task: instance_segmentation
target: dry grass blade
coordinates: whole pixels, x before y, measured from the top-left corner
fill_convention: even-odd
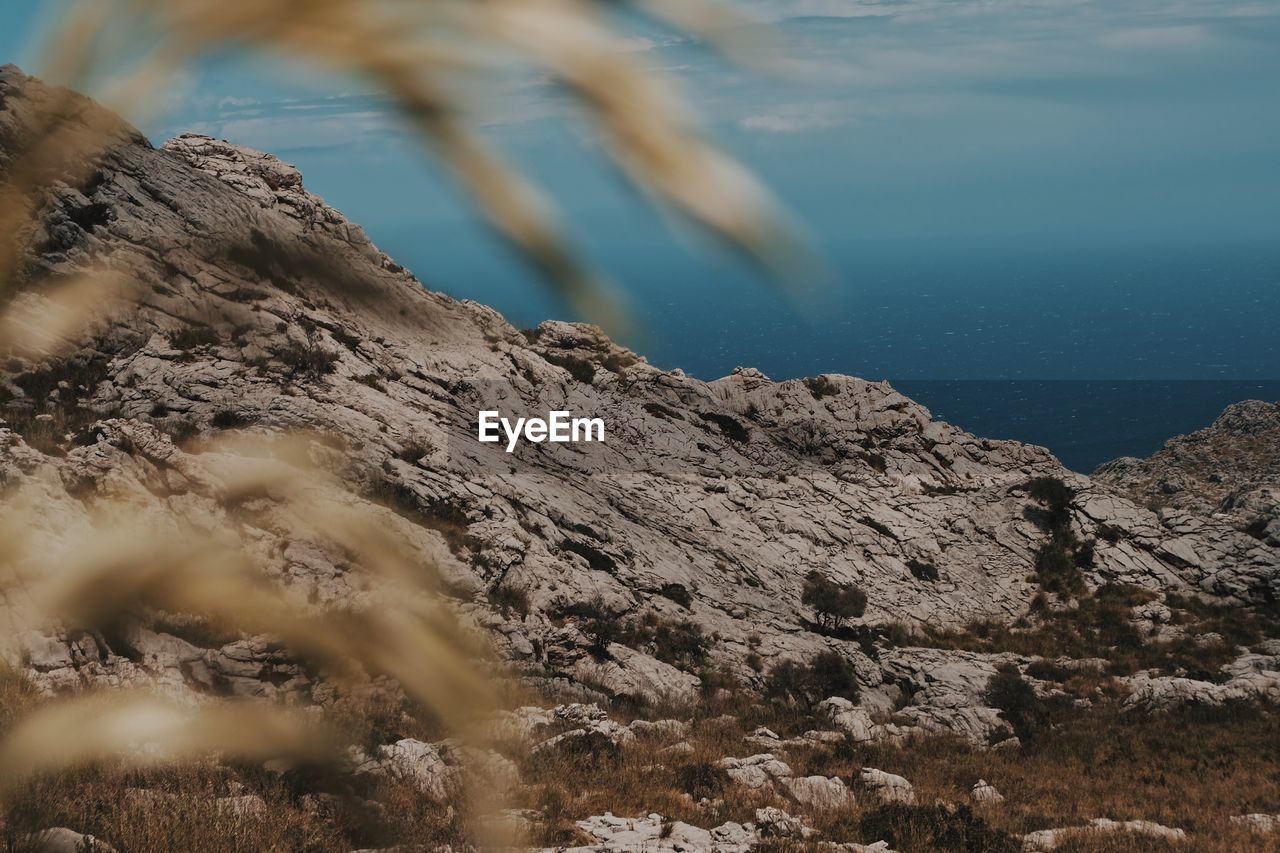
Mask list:
[[[196,708],[185,707],[150,696],[117,694],[88,696],[48,705],[15,726],[0,746],[0,796],[17,788],[34,775],[65,770],[110,756],[136,766],[202,758],[214,754],[256,761],[283,759],[312,762],[335,761],[332,738],[297,713],[261,704],[236,703]]]
[[[628,56],[614,30],[625,24],[624,16],[605,16],[611,5],[583,0],[441,0],[427,4],[384,0],[264,0],[214,3],[209,0],[94,0],[81,15],[98,15],[105,6],[124,10],[137,19],[148,44],[114,52],[132,58],[132,101],[139,104],[147,82],[159,83],[184,61],[232,45],[279,53],[366,77],[386,94],[484,210],[490,222],[584,315],[616,331],[626,324],[603,282],[583,265],[555,225],[551,207],[529,183],[486,145],[464,116],[477,104],[466,79],[505,69],[518,58],[547,71],[581,101],[604,132],[609,149],[635,184],[740,248],[784,278],[804,274],[804,252],[775,213],[773,202],[749,174],[699,132],[685,103],[653,71]],[[730,7],[707,0],[647,0],[630,5],[641,13],[730,50],[753,32]],[[58,70],[67,79],[80,79],[114,51],[90,40],[74,16],[57,47]]]
[[[46,288],[40,293],[23,294],[0,313],[0,340],[10,351],[32,357],[43,358],[53,356],[74,343],[77,333],[81,331],[91,306],[93,311],[100,314],[104,305],[128,293],[130,282],[121,276],[109,273],[94,273],[75,276]]]
[[[348,554],[378,583],[361,606],[327,611],[308,609],[267,577],[253,558],[217,535],[188,530],[166,531],[130,517],[127,506],[104,508],[98,523],[67,543],[56,570],[49,570],[44,560],[17,578],[30,605],[23,610],[27,622],[14,630],[46,627],[60,622],[82,628],[107,626],[143,608],[202,615],[229,629],[277,637],[292,652],[314,663],[331,678],[360,680],[366,673],[391,675],[415,701],[451,725],[463,726],[492,705],[493,697],[475,643],[430,591],[435,570],[393,540],[372,513],[315,471],[257,455],[266,448],[227,443],[208,455],[218,461],[210,472],[226,505],[269,495],[284,508],[283,518],[297,536],[326,542]],[[288,440],[271,443],[280,456],[296,460],[305,454],[304,442]],[[28,555],[45,551],[35,542],[28,542]]]

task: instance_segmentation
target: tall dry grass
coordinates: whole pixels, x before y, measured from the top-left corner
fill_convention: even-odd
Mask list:
[[[232,534],[191,525],[178,518],[138,516],[127,498],[98,500],[89,520],[54,541],[39,520],[43,506],[10,499],[0,526],[0,593],[8,605],[0,614],[0,660],[22,661],[24,638],[73,631],[108,637],[157,613],[193,615],[221,636],[270,636],[326,686],[357,696],[377,679],[392,678],[410,702],[450,734],[464,738],[494,708],[492,672],[481,643],[441,601],[433,568],[396,537],[383,509],[356,500],[338,482],[307,462],[308,446],[300,436],[209,446],[201,456],[218,499],[226,507],[265,500],[276,506],[272,524],[288,536],[342,555],[365,574],[367,590],[340,610],[310,605],[271,572],[265,560]],[[20,800],[48,779],[98,765],[139,768],[189,765],[210,759],[321,768],[337,776],[351,771],[349,727],[276,702],[163,696],[140,689],[89,691],[44,702],[9,677],[0,737],[0,802]],[[498,804],[475,803],[489,811]]]
[[[511,165],[477,132],[473,119],[490,101],[494,78],[518,66],[546,76],[568,93],[602,141],[604,149],[636,188],[785,277],[799,276],[809,264],[768,195],[750,173],[709,140],[679,89],[627,49],[626,33],[637,19],[651,19],[731,52],[760,34],[745,19],[713,0],[635,0],[627,4],[594,0],[306,0],[83,0],[50,42],[48,74],[81,90],[108,79],[100,94],[108,104],[134,113],[151,101],[181,66],[227,48],[280,56],[365,79],[384,94],[479,206],[488,219],[584,316],[615,329],[626,325],[601,278],[584,266],[556,224],[554,207],[543,192]],[[83,134],[63,121],[64,108],[54,102],[38,124],[40,145],[30,148],[18,174],[45,175],[64,150],[71,164],[82,161]],[[110,127],[93,127],[89,135],[109,134]]]
[[[703,134],[695,114],[668,82],[625,50],[624,33],[637,15],[653,19],[732,52],[748,29],[735,13],[708,0],[639,0],[629,4],[568,0],[84,0],[67,13],[50,38],[44,75],[129,112],[157,99],[176,70],[211,53],[231,49],[287,57],[365,79],[385,95],[501,231],[583,315],[615,328],[626,324],[603,284],[572,252],[545,197],[482,139],[473,122],[488,80],[516,65],[531,66],[563,86],[603,138],[605,148],[636,187],[778,272],[793,269],[801,256],[759,184]],[[164,518],[138,517],[127,500],[98,498],[88,521],[52,540],[41,522],[47,508],[5,497],[0,525],[0,655],[11,664],[22,660],[22,638],[33,632],[103,631],[162,613],[195,615],[218,634],[271,636],[320,679],[358,692],[376,678],[391,678],[410,701],[449,733],[462,734],[494,704],[493,668],[433,588],[431,567],[389,535],[365,505],[309,461],[307,438],[294,436],[252,446],[224,444],[205,451],[224,505],[265,496],[281,509],[290,534],[343,551],[375,581],[362,601],[340,611],[307,606],[234,538]],[[141,691],[89,692],[48,701],[14,672],[0,675],[0,804],[10,833],[15,814],[55,815],[107,824],[133,849],[158,849],[189,828],[191,849],[217,849],[219,831],[227,844],[267,842],[266,828],[189,806],[120,810],[108,804],[148,779],[190,800],[209,790],[208,760],[260,763],[272,759],[342,774],[354,727],[273,703],[208,699],[192,703]],[[51,89],[40,98],[5,105],[16,114],[0,152],[0,351],[40,360],[73,344],[107,298],[128,297],[133,283],[98,269],[55,281],[31,282],[22,266],[28,227],[48,186],[86,180],[102,154],[134,133],[111,112]],[[388,781],[381,792],[405,832],[419,833],[439,815],[406,821],[421,799]],[[286,819],[274,834],[315,834],[310,818]],[[333,840],[311,838],[305,846],[328,850]],[[38,290],[36,299],[15,299],[20,290]]]

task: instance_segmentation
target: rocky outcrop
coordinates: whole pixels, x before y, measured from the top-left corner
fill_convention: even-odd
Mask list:
[[[910,805],[917,801],[913,787],[909,781],[903,777],[872,768],[863,768],[859,774],[859,779],[875,801],[883,804],[892,803],[898,803]]]
[[[1101,466],[1092,477],[1097,481],[1114,485],[1138,501],[1157,507],[1166,507],[1205,516],[1217,515],[1230,519],[1234,524],[1270,547],[1280,547],[1280,403],[1246,401],[1229,406],[1210,427],[1172,439],[1148,459],[1125,457]]]
[[[997,804],[1004,801],[1004,797],[995,786],[980,778],[970,791],[970,799],[975,803],[981,805],[986,805]]]
[[[55,827],[19,839],[13,848],[20,853],[113,853],[114,849],[94,836],[80,833],[64,827]]]
[[[1134,835],[1171,843],[1180,843],[1187,840],[1187,834],[1183,829],[1167,827],[1151,821],[1141,820],[1116,821],[1106,818],[1096,818],[1083,827],[1067,827],[1038,831],[1024,835],[1024,850],[1029,851],[1049,851],[1057,849],[1068,839],[1074,837],[1087,837],[1091,835],[1120,833]]]

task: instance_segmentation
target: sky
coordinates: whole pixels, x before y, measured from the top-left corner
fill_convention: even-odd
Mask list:
[[[477,122],[557,201],[581,251],[618,282],[639,322],[631,343],[659,364],[714,378],[740,364],[758,366],[777,378],[826,372],[913,379],[1280,379],[1280,86],[1280,3],[1228,0],[743,0],[739,5],[781,37],[780,74],[736,67],[690,38],[644,25],[632,31],[627,48],[686,89],[718,139],[762,177],[837,272],[818,312],[795,303],[753,270],[652,213],[605,166],[595,136],[539,75],[511,73]],[[488,232],[383,101],[361,81],[333,78],[244,56],[224,56],[205,62],[175,81],[150,115],[133,117],[156,143],[185,130],[203,132],[277,154],[302,168],[308,187],[339,208],[432,288],[493,304],[521,327],[568,314]],[[52,0],[7,0],[0,9],[0,59],[39,70],[30,35],[37,19],[59,6]]]

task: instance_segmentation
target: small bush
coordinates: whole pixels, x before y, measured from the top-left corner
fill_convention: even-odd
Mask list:
[[[567,353],[548,352],[543,356],[546,361],[567,371],[574,379],[585,384],[592,384],[595,374],[595,366],[589,361],[577,356]]]
[[[396,458],[407,463],[414,464],[420,460],[431,455],[435,452],[434,446],[428,442],[424,442],[412,441],[407,444],[396,454]]]
[[[1029,741],[1041,736],[1049,729],[1049,710],[1037,696],[1034,689],[1013,665],[1002,665],[989,680],[983,698],[988,706],[999,709],[1015,734],[1024,741]]]
[[[560,607],[556,615],[562,618],[572,618],[576,620],[578,629],[585,635],[589,642],[588,651],[595,657],[602,660],[609,658],[608,647],[622,638],[622,623],[605,605],[603,599],[598,595],[587,601],[574,603]]]
[[[855,671],[851,663],[837,652],[825,651],[815,656],[809,664],[801,664],[791,661],[783,661],[772,669],[766,682],[765,692],[768,697],[811,709],[823,700],[833,697],[845,698],[855,702],[859,700],[860,694]]]
[[[825,397],[837,395],[841,388],[825,374],[820,376],[807,378],[803,382],[815,399],[820,400]]]
[[[211,424],[214,428],[221,429],[232,429],[241,428],[253,422],[251,418],[231,410],[220,410],[216,412],[211,420]]]
[[[198,347],[217,344],[220,340],[218,335],[210,326],[189,326],[170,334],[170,342],[174,348],[186,352],[190,351]]]
[[[1034,479],[1025,484],[1024,488],[1032,499],[1048,506],[1050,510],[1059,511],[1067,509],[1076,496],[1075,491],[1064,483],[1061,479],[1055,477],[1043,476]]]
[[[704,412],[698,414],[703,420],[715,424],[723,435],[731,441],[744,444],[750,442],[750,431],[736,419],[730,416],[721,414]]]
[[[677,583],[669,583],[663,585],[659,592],[660,595],[674,602],[687,609],[691,607],[692,603],[692,596],[684,585]]]
[[[505,618],[510,618],[512,611],[522,617],[527,617],[530,611],[530,599],[527,591],[504,583],[496,586],[489,590],[487,597],[490,604],[499,609]]]
[[[300,375],[315,379],[334,372],[335,366],[340,359],[339,355],[327,351],[312,342],[305,344],[290,342],[289,344],[273,349],[273,355],[285,365],[295,377]]]
[[[931,805],[910,805],[894,803],[880,806],[863,815],[859,826],[866,841],[886,841],[891,848],[902,850],[955,851],[959,853],[1016,853],[1022,849],[1022,844],[1015,836],[994,828],[964,805],[937,804]]]
[[[801,600],[803,604],[813,609],[819,625],[828,630],[838,630],[846,619],[861,617],[865,611],[867,602],[866,594],[856,585],[836,582],[829,579],[819,571],[813,569],[805,578]]]
[[[934,565],[915,559],[910,559],[907,565],[909,570],[913,576],[920,580],[930,582],[937,582],[940,578],[940,572]]]
[[[674,622],[662,619],[655,613],[649,612],[641,619],[627,625],[619,636],[619,641],[628,646],[651,653],[655,658],[671,665],[688,669],[697,667],[705,661],[707,641],[701,626],[689,621]]]
[[[1036,580],[1045,591],[1065,595],[1079,595],[1085,591],[1084,579],[1071,549],[1055,538],[1043,544],[1037,552],[1035,559],[1035,568]]]

